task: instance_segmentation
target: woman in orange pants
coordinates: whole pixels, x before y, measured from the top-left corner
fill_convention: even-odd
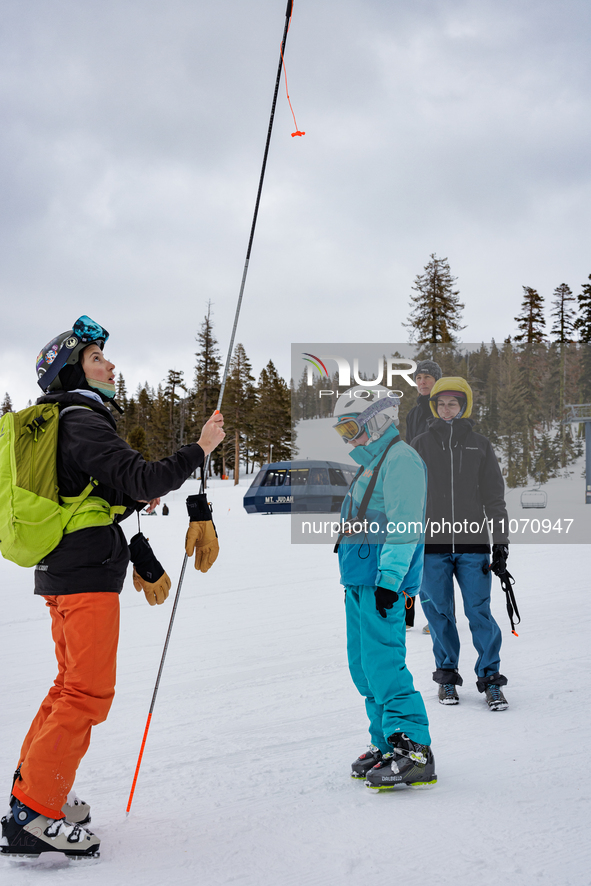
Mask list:
[[[13,793],[21,802],[54,819],[63,817],[64,796],[70,792],[79,763],[89,747],[91,727],[106,720],[115,693],[116,659],[119,630],[119,595],[112,593],[83,593],[79,594],[49,596],[45,598],[50,611],[53,637],[58,665],[58,675],[31,725],[21,749],[19,765],[20,777],[14,785]]]
[[[92,727],[106,719],[114,696],[119,620],[119,598],[130,557],[134,560],[134,585],[145,592],[150,604],[164,602],[171,583],[140,533],[128,544],[118,522],[149,502],[153,507],[161,495],[180,487],[224,437],[222,415],[216,413],[204,426],[199,442],[185,446],[173,455],[156,462],[147,462],[116,434],[116,421],[106,403],[115,403],[114,365],[106,360],[102,351],[109,333],[85,315],[70,329],[47,344],[37,359],[38,383],[45,393],[38,402],[59,404],[60,414],[57,456],[58,491],[63,500],[80,495],[93,478],[96,487],[70,521],[61,542],[35,567],[35,593],[44,597],[50,612],[59,673],[24,739],[12,791],[9,814],[3,818],[1,854],[16,857],[37,857],[44,852],[56,852],[75,857],[97,857],[100,841],[82,822],[88,819],[88,807],[77,808],[70,793],[79,763],[88,748]],[[147,555],[157,567],[156,574],[140,569]]]

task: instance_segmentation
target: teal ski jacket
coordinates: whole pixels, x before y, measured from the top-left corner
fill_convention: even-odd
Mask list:
[[[368,585],[385,587],[414,597],[419,591],[422,576],[424,547],[424,529],[427,477],[426,466],[417,452],[400,439],[388,452],[379,472],[375,488],[369,501],[361,532],[344,536],[338,548],[341,583],[346,586]],[[341,524],[357,530],[361,524],[354,525],[364,494],[374,470],[388,445],[400,434],[393,425],[376,441],[351,449],[351,458],[366,469],[353,484],[344,500],[341,511]]]

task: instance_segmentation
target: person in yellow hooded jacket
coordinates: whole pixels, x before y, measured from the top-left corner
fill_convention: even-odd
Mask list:
[[[428,423],[428,431],[414,438],[411,444],[426,464],[428,473],[424,572],[420,593],[421,604],[428,621],[433,644],[436,668],[432,678],[439,684],[439,699],[442,704],[458,704],[457,687],[463,684],[459,671],[460,642],[455,619],[454,592],[454,575],[459,585],[474,644],[478,654],[475,666],[478,690],[484,694],[491,710],[504,710],[508,704],[501,689],[508,681],[500,672],[501,631],[492,615],[490,606],[491,584],[490,540],[492,535],[494,567],[508,556],[508,518],[504,498],[504,482],[497,458],[488,439],[473,430],[474,423],[470,418],[473,401],[472,390],[465,379],[458,377],[442,377],[432,388],[430,402],[433,417]]]

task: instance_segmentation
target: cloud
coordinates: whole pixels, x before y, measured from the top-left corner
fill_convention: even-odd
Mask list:
[[[304,138],[292,138],[293,122],[282,87],[238,336],[258,372],[271,356],[287,376],[291,340],[402,340],[413,280],[433,252],[448,257],[466,307],[467,339],[501,338],[512,331],[524,284],[535,286],[549,298],[556,285],[566,280],[576,293],[587,278],[590,204],[588,4],[577,2],[420,2],[400,5],[376,0],[310,3],[296,0],[286,55],[291,97]],[[245,255],[267,127],[285,10],[279,0],[140,2],[5,2],[0,47],[0,102],[4,125],[0,140],[0,289],[2,297],[0,396],[5,388],[18,404],[32,396],[35,380],[23,378],[42,344],[86,312],[111,330],[110,353],[132,389],[146,378],[155,385],[174,366],[192,377],[194,338],[210,298],[222,351],[229,339]]]

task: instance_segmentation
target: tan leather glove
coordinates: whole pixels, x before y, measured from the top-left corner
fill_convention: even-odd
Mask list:
[[[219,551],[219,544],[214,525],[210,519],[205,521],[190,522],[186,537],[185,546],[185,550],[188,556],[192,556],[195,552],[195,568],[204,573],[208,571],[217,558]]]
[[[160,605],[168,598],[171,585],[171,580],[165,571],[155,583],[151,583],[144,579],[139,575],[134,566],[133,573],[133,582],[134,586],[138,592],[143,590],[149,605]]]

